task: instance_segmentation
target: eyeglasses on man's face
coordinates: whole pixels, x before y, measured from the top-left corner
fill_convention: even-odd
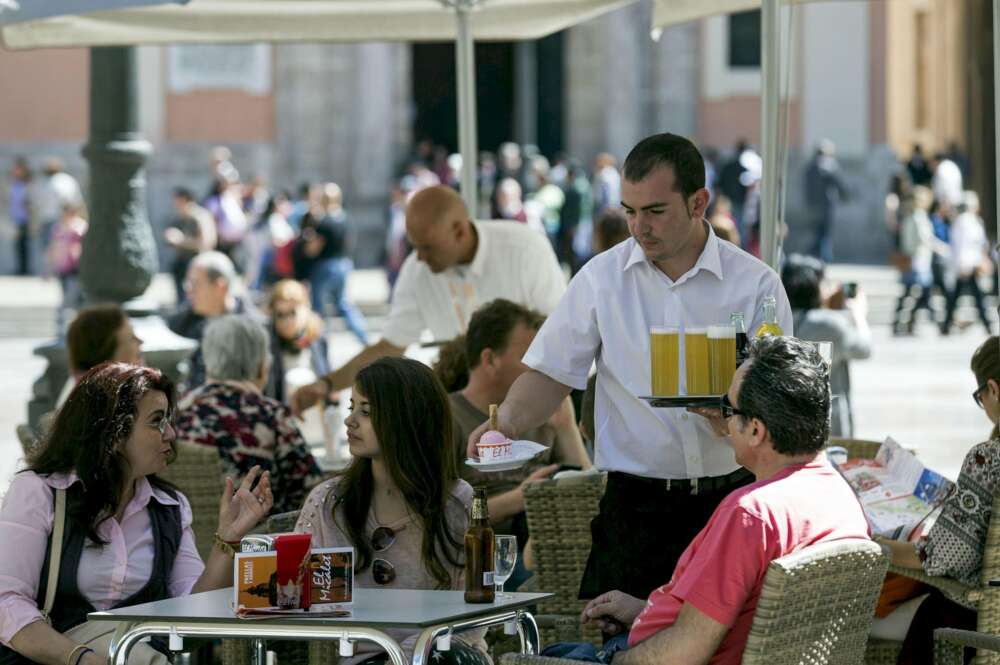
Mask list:
[[[723,417],[727,419],[735,415],[738,415],[748,417],[746,413],[740,410],[733,405],[729,399],[727,394],[723,394],[720,401],[720,407]]]

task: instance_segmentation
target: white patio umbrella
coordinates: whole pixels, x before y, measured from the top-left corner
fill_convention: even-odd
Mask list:
[[[0,0],[0,26],[46,18],[74,14],[85,14],[97,11],[120,9],[163,4],[184,4],[190,0],[48,0],[44,1],[36,0]]]
[[[473,215],[477,209],[476,174],[477,155],[474,40],[516,41],[540,38],[633,2],[637,0],[191,0],[184,6],[158,6],[59,16],[5,26],[0,22],[0,40],[9,49],[64,47],[204,43],[371,41],[456,41],[459,142],[462,159],[461,185],[463,198]],[[91,0],[90,5],[98,5],[102,0]]]

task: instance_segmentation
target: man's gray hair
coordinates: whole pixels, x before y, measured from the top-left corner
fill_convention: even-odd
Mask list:
[[[209,279],[213,282],[217,281],[221,279],[226,281],[231,292],[238,286],[237,281],[237,274],[232,260],[226,255],[217,251],[206,251],[198,254],[191,260],[191,266],[204,269]]]
[[[766,336],[752,341],[749,347],[748,358],[750,365],[744,376],[738,395],[738,409],[751,418],[759,418],[767,427],[775,451],[783,455],[793,456],[818,451],[824,447],[829,436],[831,399],[829,368],[814,344],[791,337]]]
[[[230,314],[212,318],[206,327],[201,344],[207,377],[211,379],[240,381],[257,379],[260,375],[262,366],[269,352],[269,336],[262,324],[245,315]]]

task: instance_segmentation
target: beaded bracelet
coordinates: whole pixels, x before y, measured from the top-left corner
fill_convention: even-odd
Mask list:
[[[225,541],[216,531],[215,536],[215,545],[224,553],[231,557],[235,557],[236,551],[240,544],[240,541]]]

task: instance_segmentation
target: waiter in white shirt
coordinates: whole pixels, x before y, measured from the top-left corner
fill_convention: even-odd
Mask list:
[[[351,387],[358,370],[382,356],[403,354],[408,346],[419,341],[424,330],[430,330],[436,341],[445,342],[465,333],[469,319],[480,306],[501,297],[545,314],[553,310],[566,290],[565,278],[548,239],[520,222],[472,221],[460,195],[446,185],[424,188],[413,196],[406,210],[406,233],[413,250],[404,262],[395,286],[387,321],[380,341],[366,348],[341,368],[296,391],[292,399],[292,409],[298,414],[317,403],[330,393]]]
[[[591,598],[615,588],[642,599],[667,581],[682,551],[705,524],[721,499],[734,489],[752,481],[752,474],[737,465],[727,441],[716,436],[707,420],[683,409],[655,409],[638,397],[651,394],[649,329],[661,326],[703,327],[729,323],[732,312],[743,312],[751,334],[760,323],[763,298],[775,296],[779,323],[787,335],[792,333],[792,316],[779,277],[770,267],[727,241],[717,239],[704,217],[709,201],[703,158],[689,139],[667,133],[644,138],[629,154],[623,167],[622,200],[632,238],[593,258],[579,272],[527,351],[524,361],[531,369],[516,380],[499,410],[498,427],[511,438],[544,422],[572,388],[584,389],[593,361],[597,366],[595,407],[596,467],[609,473],[606,491],[592,525],[593,545],[580,592],[582,598]],[[469,439],[469,455],[475,455],[475,443],[488,426],[485,422]]]

